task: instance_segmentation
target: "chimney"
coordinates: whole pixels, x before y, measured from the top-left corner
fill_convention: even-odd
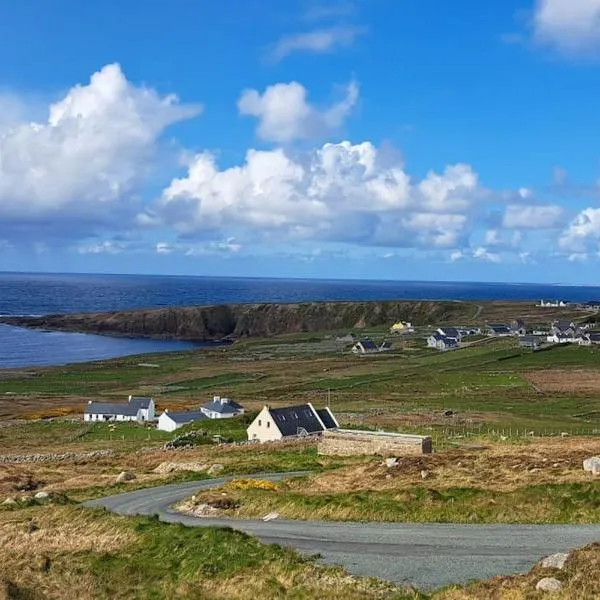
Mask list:
[[[218,403],[220,400],[220,396],[216,395],[213,397],[213,401],[214,403]]]
[[[224,405],[229,403],[229,399],[227,398],[221,398],[221,405]]]
[[[90,401],[89,399],[88,404],[91,405],[93,401],[91,399]]]
[[[129,395],[128,400],[128,402],[132,402],[131,401],[133,397],[132,395]]]

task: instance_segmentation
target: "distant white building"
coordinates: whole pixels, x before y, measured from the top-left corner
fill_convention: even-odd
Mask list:
[[[318,435],[326,430],[339,428],[339,424],[329,408],[315,409],[311,403],[306,404],[280,408],[272,408],[266,405],[247,429],[248,440],[261,442],[276,441],[286,437]]]
[[[206,420],[209,418],[201,411],[171,412],[165,410],[158,419],[157,429],[162,431],[171,432],[184,426],[197,421]]]
[[[155,405],[152,397],[134,397],[130,395],[127,403],[112,403],[89,401],[84,410],[84,421],[89,422],[102,422],[123,421],[143,423],[144,422],[153,422],[155,419]]]
[[[211,402],[201,407],[201,412],[211,419],[231,418],[239,415],[244,414],[245,410],[243,406],[228,398],[218,396],[214,396]]]

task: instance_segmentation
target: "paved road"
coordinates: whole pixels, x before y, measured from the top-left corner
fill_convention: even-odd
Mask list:
[[[238,520],[195,518],[177,513],[169,507],[201,489],[206,489],[225,482],[232,478],[221,478],[207,481],[190,482],[140,490],[87,502],[88,507],[103,507],[123,515],[158,515],[162,521],[182,523],[191,526],[230,526],[256,536],[263,542],[289,546],[310,554],[320,553],[323,563],[341,565],[354,574],[380,577],[400,583],[409,583],[423,589],[430,589],[453,583],[527,571],[543,555],[564,551],[600,540],[600,525],[575,526],[479,525],[310,522],[281,520],[266,522],[260,520]],[[302,473],[255,475],[262,479],[277,480]]]

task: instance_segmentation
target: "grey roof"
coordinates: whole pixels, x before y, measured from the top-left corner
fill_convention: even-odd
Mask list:
[[[92,402],[86,405],[84,412],[86,414],[98,414],[113,415],[136,416],[138,412],[138,408],[128,403],[116,403]]]
[[[214,400],[204,405],[203,408],[210,411],[222,414],[234,414],[244,409],[241,405],[229,399],[220,399],[223,400],[227,400],[226,402],[216,401]]]
[[[575,328],[575,324],[571,321],[566,321],[560,320],[555,322],[553,326],[562,331]]]
[[[595,341],[596,342],[600,341],[600,332],[589,332],[588,336],[591,341]]]
[[[381,345],[380,348],[383,349],[391,349],[393,346],[392,342],[388,341],[384,341]]]
[[[492,325],[488,325],[489,329],[490,329],[496,333],[510,333],[510,329],[511,328],[506,325],[502,324],[490,324]]]
[[[438,332],[434,332],[430,337],[432,337],[437,341],[441,340],[445,338],[445,336],[444,336]]]
[[[152,397],[132,397],[129,402],[130,406],[135,407],[137,412],[138,409],[148,409],[150,404],[152,401]]]
[[[188,411],[186,412],[167,412],[168,417],[176,423],[179,424],[185,424],[200,420],[209,419],[203,412],[199,411]]]
[[[455,338],[451,337],[442,337],[442,340],[446,346],[457,346],[459,341]]]
[[[323,427],[320,422],[315,413],[309,404],[304,404],[281,408],[276,408],[268,409],[271,415],[283,436],[294,436],[305,431],[308,433],[318,433],[323,431]]]
[[[317,414],[327,429],[334,429],[338,427],[331,412],[327,407],[323,409],[316,409]]]

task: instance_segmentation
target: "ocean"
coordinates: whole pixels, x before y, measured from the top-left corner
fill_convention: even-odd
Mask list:
[[[577,302],[600,300],[600,286],[564,286],[556,284],[525,284],[457,282],[312,280],[123,275],[0,273],[0,315],[33,315],[108,311],[175,306],[265,302],[388,300],[522,300],[559,299]],[[0,325],[0,368],[66,364],[128,355],[181,350],[199,346],[193,343],[157,340],[118,338],[93,335],[28,330]]]

